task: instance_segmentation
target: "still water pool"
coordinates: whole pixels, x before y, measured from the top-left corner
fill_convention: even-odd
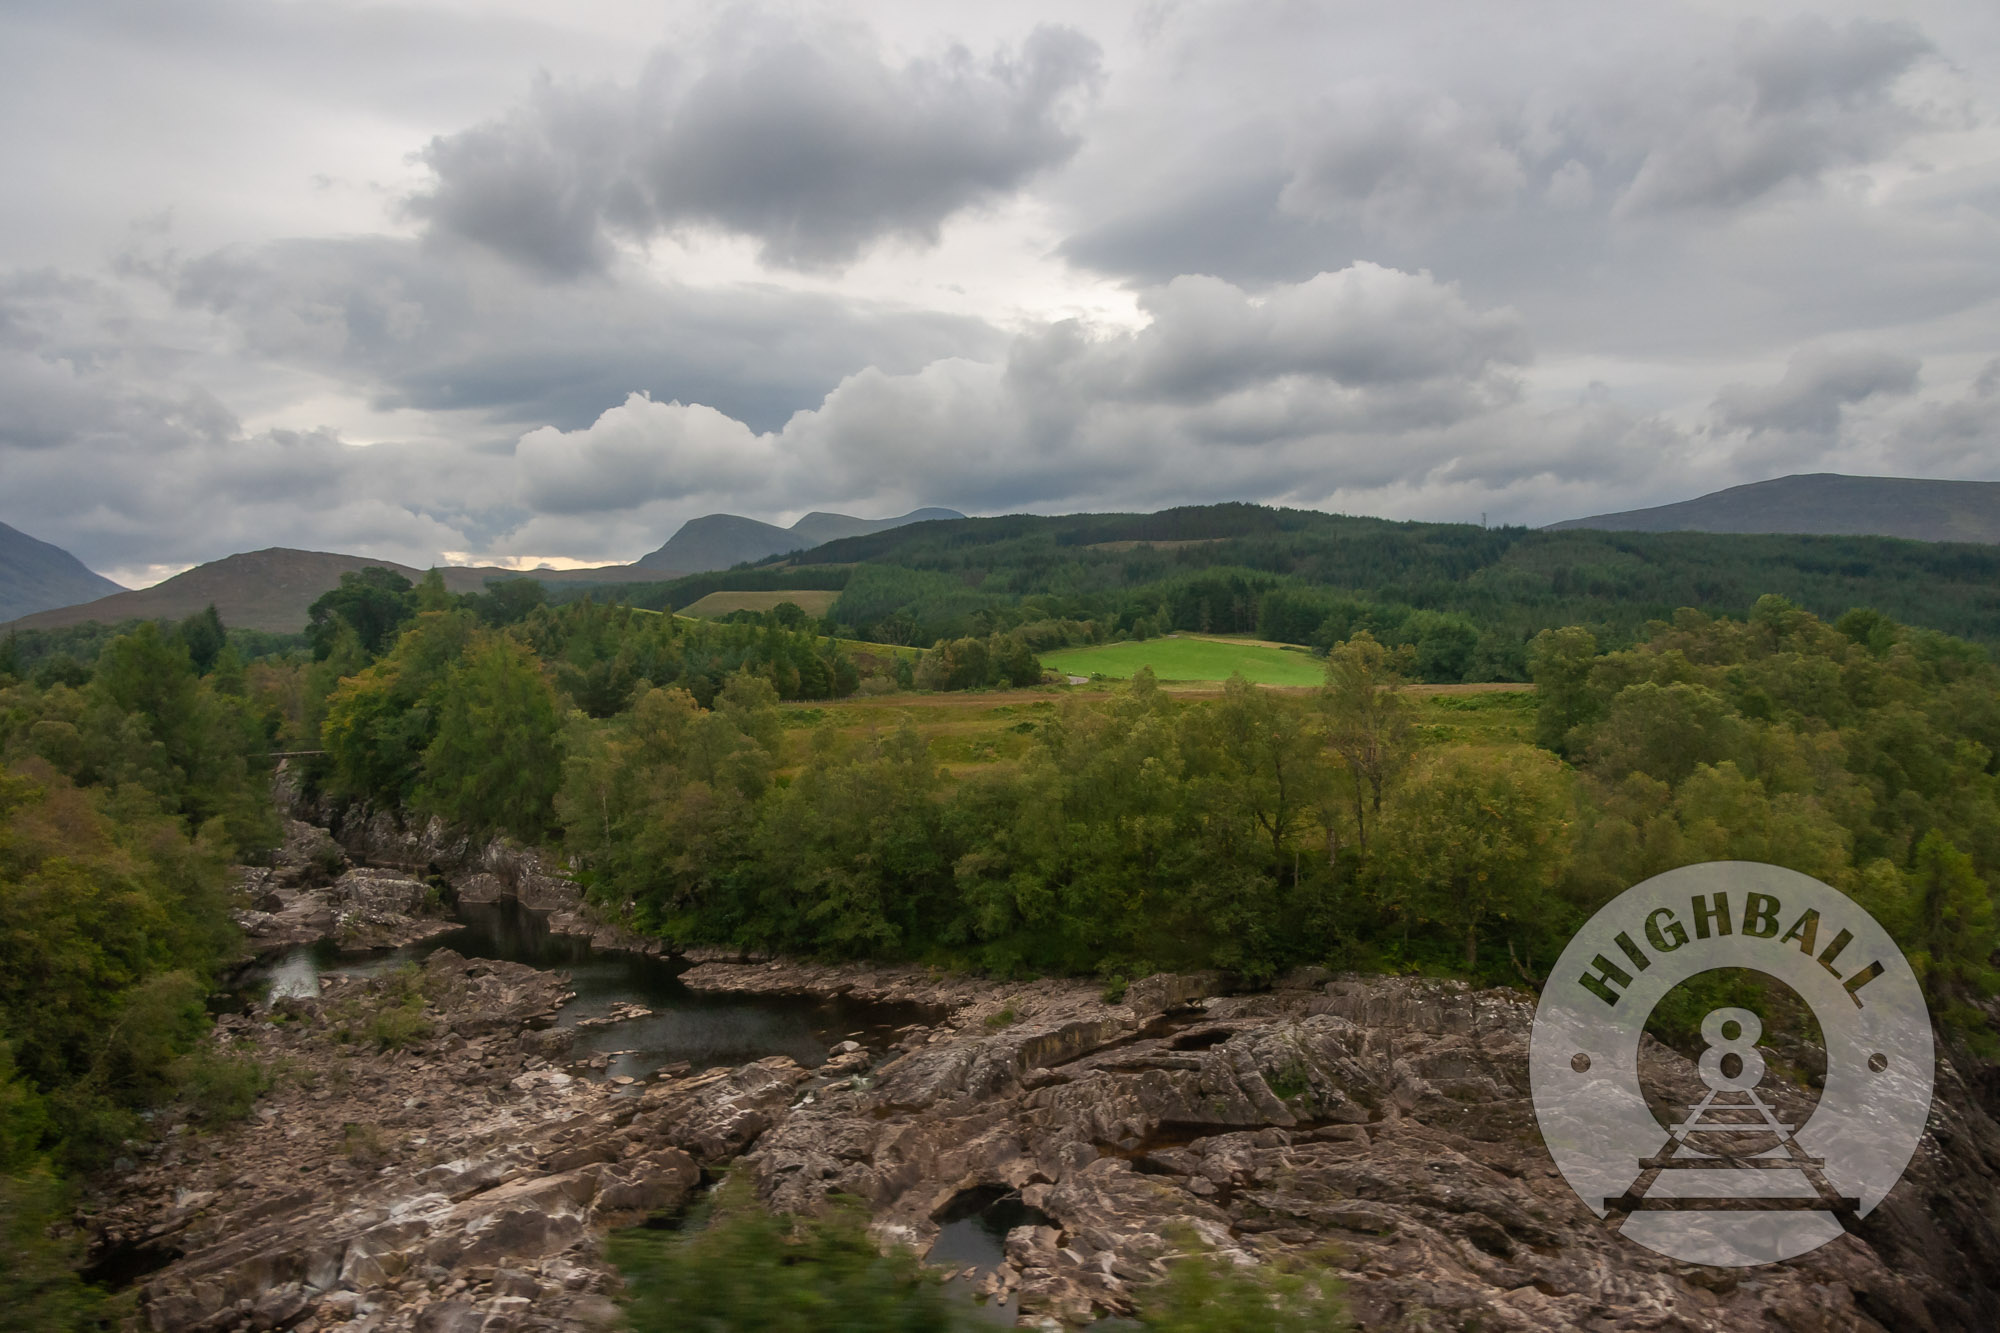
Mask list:
[[[686,963],[624,952],[595,950],[584,938],[551,934],[545,916],[508,899],[494,904],[462,904],[456,930],[392,951],[342,952],[327,942],[298,948],[248,971],[238,982],[254,998],[319,994],[322,976],[375,976],[448,948],[470,958],[505,960],[568,973],[576,998],[560,1010],[558,1027],[607,1016],[618,1005],[640,1005],[652,1011],[650,1016],[626,1019],[580,1033],[572,1050],[579,1061],[601,1053],[609,1056],[608,1074],[642,1078],[662,1066],[685,1061],[694,1068],[739,1064],[771,1055],[786,1055],[808,1068],[823,1063],[831,1046],[848,1038],[879,1049],[908,1025],[937,1021],[938,1014],[918,1005],[696,991],[678,980]]]

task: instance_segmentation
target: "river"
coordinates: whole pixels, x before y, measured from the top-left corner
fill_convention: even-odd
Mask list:
[[[678,980],[686,963],[627,952],[596,950],[582,937],[551,934],[544,915],[506,899],[490,904],[461,904],[457,930],[391,951],[342,952],[328,942],[299,947],[249,969],[237,981],[236,992],[245,999],[319,994],[322,976],[369,976],[422,960],[437,949],[449,948],[466,957],[502,960],[568,973],[576,998],[561,1009],[557,1026],[587,1025],[572,1048],[577,1061],[608,1056],[603,1075],[645,1078],[660,1067],[685,1062],[693,1068],[733,1066],[771,1055],[784,1055],[809,1068],[824,1062],[832,1045],[850,1039],[877,1050],[888,1045],[900,1030],[938,1018],[921,1006],[697,991]],[[651,1015],[595,1026],[619,1005],[642,1005]]]
[[[692,990],[678,979],[686,963],[628,952],[596,950],[582,937],[551,934],[546,916],[507,898],[493,904],[460,904],[457,929],[396,950],[341,951],[329,941],[298,947],[244,970],[232,990],[238,1002],[262,1002],[285,995],[317,996],[324,976],[372,976],[416,962],[445,947],[466,957],[503,960],[568,974],[576,997],[559,1011],[558,1026],[586,1025],[572,1046],[572,1059],[580,1063],[608,1057],[599,1077],[627,1076],[642,1081],[661,1067],[685,1062],[691,1067],[733,1066],[771,1055],[784,1055],[809,1068],[824,1062],[832,1045],[848,1039],[880,1051],[911,1025],[936,1023],[942,1015],[923,1006]],[[1017,1195],[971,1191],[947,1210],[928,1261],[951,1271],[991,1272],[1002,1263],[1007,1228],[1046,1219],[1020,1206]],[[955,1276],[948,1288],[967,1300],[979,1322],[1010,1326],[1018,1310],[1015,1301],[985,1302],[973,1295],[974,1280]],[[595,1025],[621,1005],[643,1006],[650,1015]]]

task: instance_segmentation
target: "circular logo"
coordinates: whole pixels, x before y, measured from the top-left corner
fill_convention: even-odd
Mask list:
[[[1532,1098],[1542,1135],[1562,1175],[1588,1206],[1625,1237],[1678,1260],[1719,1266],[1746,1266],[1783,1260],[1820,1247],[1876,1207],[1904,1172],[1928,1121],[1933,1085],[1933,1035],[1919,980],[1885,929],[1846,895],[1803,874],[1758,862],[1711,862],[1670,871],[1636,885],[1602,908],[1570,942],[1544,985],[1529,1051]],[[1748,1008],[1718,1004],[1699,1019],[1703,1048],[1680,1105],[1656,1115],[1639,1083],[1639,1040],[1658,1003],[1683,982],[1714,969],[1747,969],[1780,981],[1808,1008],[1822,1035],[1827,1073],[1808,1115],[1776,1093],[1769,1075],[1764,1020]]]

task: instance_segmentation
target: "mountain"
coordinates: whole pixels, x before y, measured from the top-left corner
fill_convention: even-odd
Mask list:
[[[1598,515],[1549,525],[1551,529],[1588,529],[1655,532],[1684,531],[1755,534],[1877,535],[1938,542],[2000,543],[2000,483],[1821,474],[1794,475],[1730,488],[1687,501],[1652,508]]]
[[[964,519],[965,514],[946,508],[931,507],[918,509],[897,517],[873,520],[866,520],[840,514],[817,511],[807,514],[791,526],[790,530],[800,547],[809,548],[847,537],[866,535],[924,521]]]
[[[122,586],[92,571],[66,551],[0,523],[0,621],[123,592]]]
[[[368,566],[390,567],[416,583],[425,572],[387,560],[354,555],[275,548],[237,554],[196,567],[145,590],[127,591],[89,571],[64,552],[0,525],[0,621],[15,616],[11,627],[48,629],[94,621],[113,624],[132,619],[180,619],[214,604],[226,626],[294,633],[304,629],[312,601],[338,585],[341,574]],[[635,564],[588,569],[519,571],[488,567],[448,567],[440,572],[453,592],[480,592],[493,579],[529,577],[548,583],[636,583],[720,569],[844,537],[864,535],[924,520],[964,518],[954,510],[931,508],[877,521],[823,512],[810,513],[788,529],[733,515],[711,515],[689,521],[662,547]],[[60,569],[65,561],[72,581],[85,580],[66,593],[16,570]],[[33,595],[9,601],[16,590]]]
[[[183,618],[213,604],[227,626],[291,633],[304,630],[311,602],[338,585],[341,574],[369,566],[389,567],[416,583],[425,572],[390,561],[354,555],[271,548],[234,555],[196,567],[153,586],[21,617],[12,627],[48,629],[93,621],[112,624],[131,619]],[[442,571],[447,585],[453,592],[481,592],[487,580],[513,572],[489,568],[447,568]]]
[[[788,529],[731,514],[711,514],[687,521],[663,546],[636,561],[636,567],[671,574],[689,574],[719,570],[844,538],[865,535],[922,521],[965,518],[963,514],[945,508],[924,508],[893,518],[870,520],[819,511],[807,514]]]

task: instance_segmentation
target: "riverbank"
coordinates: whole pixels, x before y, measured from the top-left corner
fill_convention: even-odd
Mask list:
[[[707,957],[678,974],[689,994],[803,1004],[924,1005],[927,1018],[868,1044],[622,1073],[577,1057],[598,1037],[615,1046],[643,1006],[606,991],[583,1022],[565,972],[437,950],[414,971],[319,977],[313,993],[222,1018],[217,1045],[261,1061],[277,1078],[248,1121],[207,1134],[171,1125],[96,1201],[99,1275],[137,1279],[144,1320],[157,1333],[202,1329],[452,1333],[604,1328],[616,1319],[617,1277],[600,1254],[606,1228],[678,1211],[707,1174],[737,1166],[772,1208],[809,1213],[835,1193],[863,1199],[882,1243],[909,1245],[999,1300],[1006,1315],[1046,1328],[1124,1312],[1181,1248],[1196,1243],[1242,1263],[1331,1251],[1348,1274],[1348,1300],[1364,1328],[1611,1329],[1987,1329],[2000,1324],[2000,1131],[1947,1058],[1927,1138],[1902,1182],[1856,1232],[1792,1262],[1739,1272],[1675,1263],[1617,1237],[1568,1189],[1537,1136],[1525,1078],[1532,996],[1435,980],[1296,972],[1258,993],[1232,994],[1220,975],[1146,977],[1116,992],[1082,980],[1001,981],[922,969]],[[573,884],[517,852],[469,848],[413,865],[470,901],[524,887],[538,903],[581,903]],[[301,834],[275,871],[295,878],[292,919],[339,931],[355,872]],[[1690,1062],[1648,1038],[1641,1081],[1665,1105],[1690,1076]],[[1773,1070],[1771,1097],[1801,1116],[1817,1094]],[[420,912],[369,929],[458,928]]]

